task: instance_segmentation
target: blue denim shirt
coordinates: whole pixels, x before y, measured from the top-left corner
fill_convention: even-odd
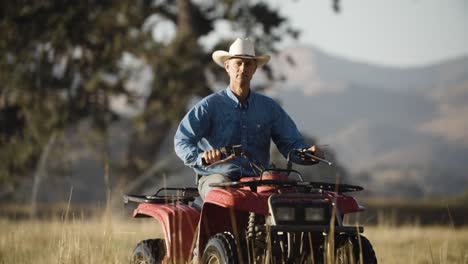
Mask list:
[[[292,119],[287,114],[273,99],[251,91],[246,103],[241,104],[229,87],[224,90],[207,96],[195,105],[185,116],[181,122],[175,135],[174,142],[176,152],[186,165],[192,167],[197,174],[206,175],[218,173],[228,176],[234,180],[244,176],[255,176],[254,172],[245,158],[240,157],[226,164],[221,164],[206,169],[201,162],[203,152],[212,149],[218,149],[222,147],[241,144],[244,150],[249,156],[253,162],[266,168],[270,167],[270,143],[272,139],[285,158],[291,149],[308,148]]]

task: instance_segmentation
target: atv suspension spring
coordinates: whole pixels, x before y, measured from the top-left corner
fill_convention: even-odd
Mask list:
[[[250,212],[249,217],[248,225],[247,230],[247,238],[250,239],[255,237],[255,226],[256,214],[254,212]]]

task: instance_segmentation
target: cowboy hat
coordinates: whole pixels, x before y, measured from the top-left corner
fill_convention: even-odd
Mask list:
[[[270,59],[269,55],[256,56],[253,42],[248,39],[243,39],[237,38],[232,44],[229,49],[229,52],[221,50],[215,51],[212,55],[213,60],[220,66],[224,68],[224,62],[231,58],[238,58],[255,59],[257,63],[257,67],[260,67],[267,63]]]

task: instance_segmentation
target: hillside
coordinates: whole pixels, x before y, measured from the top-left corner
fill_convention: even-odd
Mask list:
[[[285,76],[285,81],[272,87],[267,93],[279,100],[305,133],[318,138],[321,143],[330,144],[336,153],[339,160],[355,175],[354,179],[379,195],[392,196],[414,196],[440,195],[463,192],[468,186],[468,164],[464,158],[468,153],[468,121],[467,117],[468,110],[468,58],[462,58],[424,67],[414,68],[390,68],[351,61],[330,56],[318,50],[307,47],[297,47],[284,51],[274,59],[275,71]]]

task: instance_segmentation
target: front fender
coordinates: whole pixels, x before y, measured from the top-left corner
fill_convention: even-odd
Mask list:
[[[247,227],[249,212],[238,210],[232,207],[224,207],[217,204],[205,201],[202,208],[202,217],[199,224],[200,230],[198,234],[199,237],[198,256],[201,257],[204,251],[205,246],[211,237],[218,233],[231,232],[237,240]]]
[[[354,197],[343,194],[339,194],[332,192],[326,192],[329,197],[332,198],[334,197],[336,199],[336,203],[339,211],[342,215],[342,217],[346,214],[364,211],[365,209],[363,206],[359,205],[357,201]]]
[[[134,211],[133,216],[135,217],[150,216],[156,219],[162,227],[164,235],[166,248],[166,253],[165,262],[170,263],[184,263],[188,262],[191,255],[193,246],[195,242],[195,235],[196,229],[200,216],[199,212],[190,206],[183,204],[161,204],[141,203]]]
[[[253,192],[249,190],[239,189],[214,189],[209,192],[205,198],[205,203],[213,204],[221,207],[228,208],[233,208],[237,210],[248,212],[253,212],[264,215],[268,215],[269,211],[268,206],[268,199],[272,192],[268,192],[262,193],[258,192]]]

